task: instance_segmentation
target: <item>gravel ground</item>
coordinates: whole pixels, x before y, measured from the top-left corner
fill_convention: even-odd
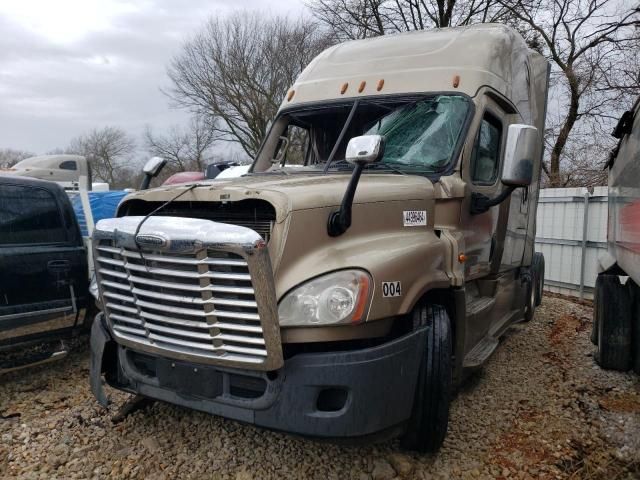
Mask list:
[[[449,434],[442,450],[434,456],[401,453],[396,441],[363,446],[340,446],[307,440],[254,428],[240,423],[160,403],[133,414],[115,426],[110,419],[128,396],[109,389],[113,404],[107,412],[98,406],[88,388],[88,350],[85,339],[66,360],[0,378],[0,478],[199,478],[241,480],[279,478],[378,480],[396,478],[437,479],[460,478],[598,478],[606,480],[640,478],[640,381],[636,375],[602,371],[594,365],[590,341],[591,308],[560,299],[546,297],[533,322],[513,327],[485,367],[468,381],[453,401]]]

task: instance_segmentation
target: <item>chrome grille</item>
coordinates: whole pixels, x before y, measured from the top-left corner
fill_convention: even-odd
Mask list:
[[[235,253],[205,249],[190,254],[145,250],[139,251],[116,246],[112,240],[100,240],[96,247],[96,267],[106,315],[115,337],[137,344],[149,346],[208,362],[219,360],[249,365],[265,363],[268,353],[248,264],[243,257]]]

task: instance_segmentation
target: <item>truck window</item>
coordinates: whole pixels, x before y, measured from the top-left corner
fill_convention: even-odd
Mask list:
[[[68,160],[63,162],[59,165],[59,169],[70,170],[77,170],[77,165],[75,161],[71,160]]]
[[[66,234],[56,199],[51,193],[43,189],[16,185],[4,185],[0,190],[0,245],[21,244],[57,243],[66,241]]]
[[[496,181],[498,170],[500,156],[501,136],[502,127],[500,121],[495,117],[489,113],[485,113],[475,143],[471,165],[471,179],[473,183],[483,185],[492,185]]]
[[[307,152],[308,138],[308,130],[304,127],[293,125],[289,125],[286,129],[282,136],[288,140],[281,140],[278,144],[274,158],[282,158],[284,155],[285,165],[301,165],[305,164],[305,156]]]
[[[458,95],[440,95],[397,98],[384,97],[362,100],[333,158],[337,168],[345,168],[339,161],[344,160],[347,143],[354,136],[375,134],[384,135],[386,140],[385,154],[381,162],[409,173],[432,173],[441,171],[449,163],[462,136],[469,108],[468,98]],[[310,106],[283,114],[286,123],[280,133],[272,132],[268,135],[279,135],[280,139],[273,152],[266,152],[260,155],[272,159],[273,163],[280,164],[284,156],[287,165],[302,164],[316,167],[325,163],[330,154],[351,110],[352,103],[341,102],[336,104]]]
[[[418,166],[434,170],[439,170],[448,162],[458,141],[467,110],[466,101],[461,97],[443,97],[416,102],[397,109],[379,119],[374,126],[364,133],[368,135],[376,134],[385,136],[386,143],[383,162],[391,164]]]

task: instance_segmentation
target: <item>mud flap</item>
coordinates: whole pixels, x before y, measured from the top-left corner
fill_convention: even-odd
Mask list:
[[[91,330],[90,346],[91,350],[90,369],[90,384],[92,392],[100,405],[106,408],[110,403],[104,391],[102,377],[102,364],[105,345],[110,338],[103,325],[103,314],[99,313],[96,317]]]

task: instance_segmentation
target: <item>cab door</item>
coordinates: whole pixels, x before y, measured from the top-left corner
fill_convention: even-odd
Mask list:
[[[87,275],[85,249],[79,239],[79,232],[65,194],[58,186],[54,186],[61,191],[21,182],[11,183],[6,178],[0,185],[0,344],[11,343],[21,338],[31,337],[71,328],[75,326],[80,308],[84,305]]]
[[[464,178],[472,193],[492,198],[500,194],[502,187],[500,180],[501,164],[506,134],[505,115],[500,106],[490,98],[485,96],[484,101],[484,107],[481,111],[479,123],[476,123],[475,138],[467,163],[467,167],[463,173]],[[503,226],[500,220],[504,215],[501,206],[494,207],[485,212],[477,214],[471,214],[471,197],[463,208],[461,220],[461,224],[465,233],[465,253],[467,257],[465,277],[469,280],[491,274],[491,266],[498,251],[503,232]]]

